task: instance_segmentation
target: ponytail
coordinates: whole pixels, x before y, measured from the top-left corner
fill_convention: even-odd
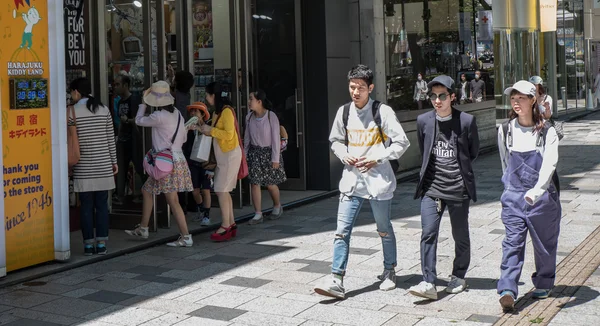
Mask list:
[[[76,79],[71,82],[69,87],[72,91],[75,90],[81,94],[82,98],[87,98],[88,100],[86,104],[87,109],[91,112],[95,114],[100,106],[104,106],[99,99],[96,98],[91,95],[92,90],[91,89],[91,82],[86,78],[82,77]]]

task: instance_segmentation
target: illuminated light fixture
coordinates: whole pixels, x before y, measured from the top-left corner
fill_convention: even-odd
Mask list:
[[[268,20],[272,20],[272,18],[268,16],[266,16],[267,21]]]
[[[268,17],[264,15],[260,15],[261,20],[262,19],[266,19]]]
[[[136,1],[133,1],[133,3],[136,7],[141,8],[142,6],[142,5],[141,1],[137,0],[134,0]]]
[[[260,19],[260,16],[256,14],[252,15],[252,17],[256,19]]]

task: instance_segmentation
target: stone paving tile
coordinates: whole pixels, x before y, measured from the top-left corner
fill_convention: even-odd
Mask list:
[[[275,271],[262,275],[261,278],[268,280],[287,282],[300,283],[310,283],[323,276],[321,274],[316,273],[302,272],[298,271],[294,273],[289,273],[282,271]]]
[[[246,313],[246,310],[229,308],[208,305],[193,311],[189,312],[188,315],[210,319],[220,320],[225,321],[229,321]]]
[[[301,326],[332,326],[333,324],[331,323],[315,321],[308,320],[300,325]]]
[[[231,325],[231,323],[227,321],[223,321],[212,319],[204,318],[193,316],[191,316],[191,317],[180,322],[176,324],[173,325],[178,326],[200,326],[198,325],[207,326],[227,326]]]
[[[222,263],[236,265],[234,264],[239,264],[249,259],[246,257],[240,257],[225,255],[214,255],[201,259],[205,261],[216,263]]]
[[[124,293],[129,294],[145,296],[158,296],[178,289],[179,287],[175,285],[170,284],[166,284],[154,282],[149,282],[137,287],[124,291]]]
[[[28,308],[61,298],[58,296],[32,292],[21,290],[11,292],[0,295],[0,304],[5,305],[22,308]]]
[[[341,307],[329,305],[315,305],[299,314],[295,317],[314,320],[351,325],[363,326],[365,320],[369,320],[369,325],[382,325],[397,314],[383,311],[373,311],[362,309]]]
[[[283,316],[292,317],[314,305],[314,302],[305,302],[297,300],[293,300],[285,299],[281,297],[277,298],[260,297],[244,304],[237,308],[249,311],[268,313]]]
[[[258,298],[258,296],[250,294],[223,291],[197,301],[198,304],[210,305],[228,308],[235,308],[254,299]]]
[[[169,268],[153,266],[135,266],[135,267],[124,270],[123,272],[135,274],[148,275],[159,275],[169,271],[173,269]]]
[[[484,323],[488,323],[492,324],[499,320],[500,318],[499,316],[483,315],[474,314],[465,319],[468,321],[479,322]]]
[[[86,319],[102,322],[130,326],[137,325],[141,325],[146,322],[166,314],[165,312],[145,309],[134,307],[128,307],[115,305],[86,316]]]
[[[32,310],[33,309],[25,309],[16,308],[5,313],[13,317],[25,319],[29,322],[28,320],[35,320],[38,324],[43,324],[43,322],[59,324],[60,325],[70,325],[78,323],[83,320],[82,319],[56,314],[59,312],[50,313]],[[15,323],[15,325],[20,325],[19,323]],[[31,326],[32,325],[36,325],[34,322]]]
[[[205,288],[200,288],[200,289],[192,291],[183,295],[177,297],[173,299],[174,301],[187,302],[194,303],[211,296],[222,291],[218,290]]]
[[[38,286],[26,286],[22,289],[24,290],[34,292],[44,293],[49,294],[55,294],[57,295],[77,289],[77,288],[78,287],[61,284],[51,283],[46,283],[46,284]]]
[[[132,256],[127,255],[122,257],[114,258],[128,263],[134,266],[140,265],[149,266],[159,266],[171,263],[178,260],[178,258],[170,257],[155,256],[147,254],[142,254],[144,255]]]
[[[151,297],[139,296],[131,299],[130,302],[124,301],[119,304],[127,306],[141,308],[149,310],[158,311],[162,311],[167,313],[188,314],[191,312],[201,308],[205,305],[201,304],[193,303],[180,304],[182,303],[178,301]]]
[[[446,319],[431,317],[425,317],[414,326],[426,326],[455,325],[460,324],[458,325],[473,326],[488,326],[491,324],[486,323],[467,321],[461,321],[450,319]]]
[[[69,298],[65,297],[40,305],[30,308],[37,311],[49,313],[58,313],[62,315],[81,318],[99,310],[110,307],[112,304],[95,301],[91,301],[79,298]]]
[[[183,270],[190,271],[205,267],[206,266],[210,264],[210,262],[206,261],[191,259],[188,257],[185,258],[168,264],[170,269]]]
[[[262,325],[277,326],[294,326],[299,325],[306,321],[305,319],[295,318],[288,317],[262,313],[256,312],[248,312],[230,321],[241,323],[245,325],[264,326]]]
[[[99,291],[101,290],[94,289],[84,288],[80,288],[66,293],[61,294],[61,295],[66,297],[79,298]]]
[[[387,326],[411,326],[416,324],[424,318],[424,317],[413,316],[407,315],[397,315],[382,325]]]
[[[174,278],[164,277],[152,275],[140,275],[136,277],[133,279],[138,280],[160,283],[168,284],[172,284],[177,282],[181,280]]]
[[[109,291],[117,289],[121,291],[126,291],[142,285],[148,283],[147,281],[136,280],[111,277],[99,277],[93,280],[80,284],[81,288],[82,287],[101,290],[105,290]]]
[[[183,314],[177,313],[168,313],[166,314],[158,317],[154,319],[148,321],[143,324],[143,326],[164,326],[177,324],[190,318],[191,316]]]
[[[121,278],[128,279],[132,279],[140,275],[141,274],[137,274],[125,272],[116,271],[112,271],[105,274],[103,275],[110,277]]]
[[[118,292],[101,290],[84,296],[79,297],[84,300],[86,300],[111,304],[116,304],[122,301],[135,297],[135,295]]]
[[[238,277],[237,276],[222,282],[220,284],[237,286],[251,288],[257,288],[262,286],[271,282],[271,280],[265,279]]]
[[[241,265],[243,266],[238,266],[224,272],[228,275],[251,278],[258,278],[263,275],[267,273],[271,272],[275,270],[275,268],[267,268],[249,265]]]
[[[77,285],[94,279],[101,276],[101,274],[87,273],[75,273],[70,275],[69,275],[59,279],[52,281],[54,283],[66,285]]]
[[[18,325],[18,323],[12,323],[14,322],[22,319],[19,317],[13,316],[9,314],[0,314],[0,325],[7,325],[11,324],[14,325]]]
[[[18,319],[18,320],[2,325],[13,326],[53,326],[62,325],[60,324],[54,323],[36,320],[26,319]]]

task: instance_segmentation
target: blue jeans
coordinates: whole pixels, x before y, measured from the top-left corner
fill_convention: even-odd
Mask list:
[[[108,200],[108,191],[97,191],[93,192],[79,192],[79,198],[81,203],[80,214],[81,225],[84,242],[93,244],[95,240],[102,241],[108,240],[109,223]],[[95,211],[95,219],[96,237],[94,237],[94,209]]]
[[[348,260],[350,239],[353,227],[362,205],[365,199],[358,197],[350,197],[342,195],[338,207],[337,228],[334,241],[334,247],[332,269],[332,273],[341,275],[345,274]],[[395,234],[390,220],[391,210],[391,200],[378,201],[370,199],[370,203],[376,224],[377,224],[377,230],[381,237],[384,257],[384,269],[393,269],[397,263],[397,254]]]

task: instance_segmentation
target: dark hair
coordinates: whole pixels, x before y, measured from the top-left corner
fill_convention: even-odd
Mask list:
[[[542,84],[537,84],[537,90],[539,95],[546,94],[546,90]]]
[[[356,66],[355,66],[348,72],[348,76],[347,77],[349,82],[352,79],[359,79],[364,80],[367,84],[367,86],[369,86],[374,83],[373,82],[374,76],[372,70],[367,67],[366,65],[360,64]]]
[[[173,113],[175,110],[174,104],[173,106],[172,104],[170,105],[159,107],[156,108],[159,110],[165,110],[171,113]]]
[[[206,86],[205,91],[208,94],[215,96],[214,103],[215,113],[219,115],[222,111],[224,106],[227,105],[231,106],[232,104],[227,95],[227,93],[222,92],[222,87],[220,82],[212,82]]]
[[[267,98],[266,94],[263,90],[259,89],[257,89],[252,91],[251,92],[251,93],[254,97],[256,100],[260,100],[261,101],[264,108],[271,111],[273,106],[271,101]]]
[[[174,77],[175,83],[175,88],[179,91],[187,94],[194,85],[194,77],[190,72],[181,70],[183,71],[177,71]]]
[[[122,85],[123,85],[127,84],[129,88],[131,85],[131,78],[129,76],[122,74],[120,74],[116,76],[115,79],[119,78],[121,81]]]
[[[70,83],[69,87],[71,91],[75,90],[79,92],[83,98],[88,98],[86,106],[91,113],[96,113],[99,106],[104,106],[99,99],[95,98],[91,95],[92,90],[91,89],[91,82],[86,78],[82,77],[74,80]]]
[[[537,100],[536,102],[535,100],[532,106],[532,117],[534,124],[534,132],[539,132],[543,129],[544,125],[544,120],[538,106]],[[518,118],[518,114],[513,110],[511,110],[509,116],[509,120],[512,120]],[[525,95],[516,90],[512,90],[510,94],[511,97],[518,94],[523,95]],[[533,99],[534,97],[530,95],[526,95],[529,99]]]

